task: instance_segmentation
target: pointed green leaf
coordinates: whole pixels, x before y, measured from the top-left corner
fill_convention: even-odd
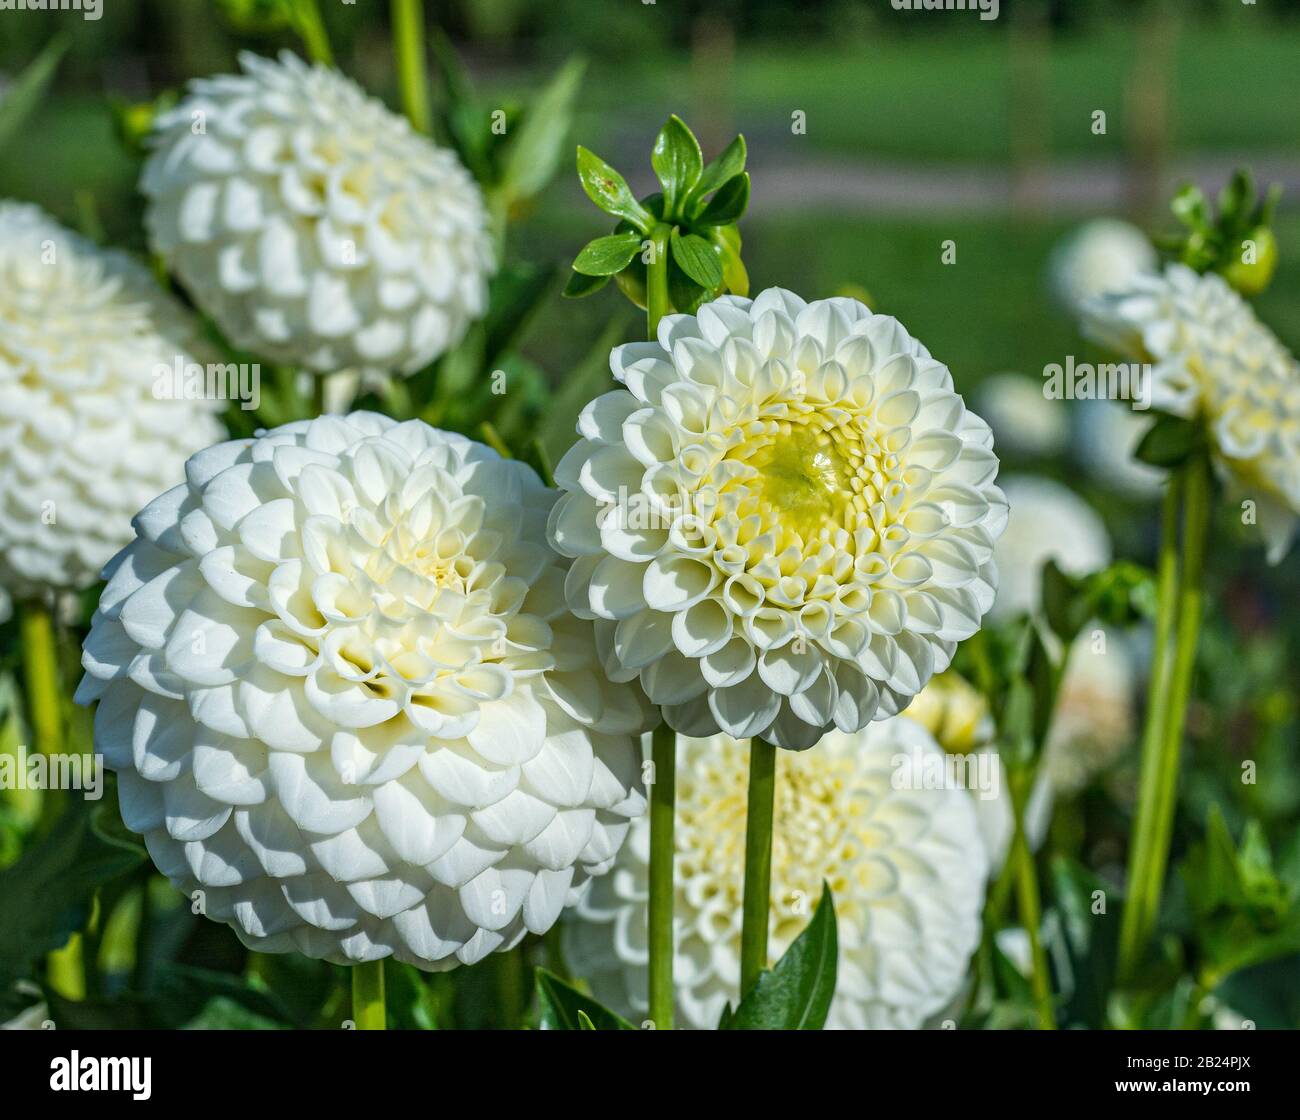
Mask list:
[[[1134,457],[1142,462],[1153,466],[1171,468],[1181,464],[1199,449],[1202,441],[1201,431],[1195,423],[1179,417],[1163,413],[1143,436],[1134,452]]]
[[[716,190],[744,171],[747,156],[746,145],[743,135],[738,135],[719,156],[705,167],[691,195],[692,208],[697,212],[702,209],[707,195]]]
[[[591,1030],[593,1031],[597,1029],[586,1011],[579,1009],[577,1012],[578,1025],[580,1030]]]
[[[726,1029],[819,1030],[824,1026],[834,994],[838,954],[837,927],[831,890],[824,884],[822,895],[812,919],[771,971],[764,971],[740,1003]]]
[[[40,106],[69,42],[63,35],[52,38],[39,55],[25,68],[0,102],[0,149],[20,130],[30,114]]]
[[[597,276],[591,276],[576,272],[572,272],[562,293],[565,298],[576,299],[591,295],[603,288],[609,281],[609,275]]]
[[[750,192],[750,176],[746,173],[741,173],[725,184],[717,191],[696,220],[698,225],[723,225],[736,222],[744,213],[748,204]]]
[[[738,227],[734,225],[714,227],[711,231],[711,239],[720,251],[725,286],[728,291],[739,296],[747,296],[749,291],[749,278],[741,257],[741,242]]]
[[[0,927],[6,934],[0,941],[0,992],[7,993],[14,982],[27,976],[34,960],[64,944],[72,933],[85,927],[95,893],[119,876],[131,871],[146,859],[146,852],[133,837],[126,839],[116,834],[123,831],[115,810],[79,800],[71,801],[49,834],[29,848],[18,861],[0,873]]]
[[[672,220],[681,216],[684,203],[699,182],[703,168],[703,157],[697,140],[682,120],[673,114],[657,136],[650,161],[663,187],[666,220]]]
[[[699,235],[691,234],[682,235],[674,228],[671,237],[671,250],[673,259],[686,275],[710,293],[722,284],[723,272],[719,254],[711,244]]]
[[[596,205],[606,212],[625,219],[642,233],[648,233],[653,223],[653,217],[635,198],[622,175],[586,148],[579,146],[577,150],[577,169],[584,190]]]
[[[576,58],[568,61],[528,107],[522,123],[508,144],[504,162],[503,183],[507,197],[512,201],[534,197],[547,185],[559,165],[565,140],[572,124],[573,106],[586,66],[585,61]]]
[[[594,1029],[599,1030],[634,1030],[634,1026],[620,1016],[602,1006],[599,1002],[566,983],[546,969],[538,968],[536,972],[536,991],[541,1014],[541,1024],[545,1029],[560,1030]],[[581,1020],[584,1015],[589,1025],[584,1027]]]
[[[574,271],[589,276],[609,276],[619,272],[627,266],[640,248],[642,238],[639,233],[623,233],[597,238],[587,244],[580,252],[572,265]]]

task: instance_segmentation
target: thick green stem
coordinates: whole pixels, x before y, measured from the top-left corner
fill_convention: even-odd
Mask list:
[[[751,740],[746,829],[742,923],[740,995],[742,999],[766,967],[770,910],[771,872],[776,756],[776,747],[755,737]]]
[[[303,43],[311,60],[329,66],[333,66],[333,56],[328,36],[316,0],[295,0],[293,12],[293,21],[296,32]]]
[[[671,228],[660,223],[651,232],[652,258],[647,264],[647,314],[648,338],[652,341],[656,339],[660,320],[672,311],[668,287],[668,247]]]
[[[1119,950],[1119,973],[1124,979],[1133,977],[1156,925],[1169,848],[1180,761],[1183,724],[1190,691],[1203,599],[1202,579],[1209,510],[1209,464],[1199,455],[1170,480],[1164,506],[1159,562],[1156,630],[1147,718],[1144,733],[1138,807],[1128,867],[1128,892],[1123,914]],[[1184,505],[1182,560],[1178,557],[1178,506]]]
[[[674,1005],[673,974],[674,945],[673,930],[674,883],[673,876],[675,849],[674,831],[675,801],[676,733],[664,723],[654,731],[652,742],[653,781],[650,787],[650,843],[648,941],[649,964],[648,973],[649,1018],[658,1029],[672,1029]]]
[[[352,1017],[356,1030],[386,1030],[385,986],[384,981],[384,960],[361,963],[352,967]]]
[[[414,128],[427,135],[431,130],[431,116],[427,74],[424,15],[422,0],[392,0],[391,10],[394,40],[394,49],[402,108]]]
[[[33,602],[24,606],[20,618],[21,657],[26,691],[26,712],[34,748],[48,756],[63,754],[64,730],[55,628],[51,613],[44,605]],[[42,791],[38,832],[46,832],[63,808],[67,791],[47,788]]]
[[[1009,856],[1014,876],[1019,916],[1029,938],[1031,957],[1031,987],[1037,1012],[1039,1030],[1056,1030],[1056,1024],[1048,963],[1041,938],[1041,905],[1035,865],[1024,828],[1024,817],[1033,775],[1031,771],[1011,779],[1011,795],[1013,811],[1014,832]]]

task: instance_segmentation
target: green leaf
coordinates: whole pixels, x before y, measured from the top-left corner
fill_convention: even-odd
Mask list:
[[[699,181],[703,170],[703,158],[698,142],[690,130],[678,116],[672,115],[656,138],[651,157],[652,166],[663,188],[665,220],[672,221],[681,216],[684,203]]]
[[[624,233],[597,238],[588,243],[580,252],[572,264],[573,271],[589,276],[611,276],[623,270],[631,261],[640,248],[642,241],[640,233]]]
[[[565,298],[576,299],[591,295],[603,288],[609,281],[609,276],[590,276],[576,272],[572,272],[562,293]]]
[[[606,212],[626,220],[642,233],[648,233],[653,223],[653,217],[635,198],[622,175],[589,150],[580,145],[577,150],[577,170],[584,190],[596,205]]]
[[[1044,615],[1052,631],[1066,643],[1071,642],[1088,619],[1086,599],[1080,593],[1079,585],[1060,568],[1054,559],[1049,559],[1043,567],[1041,582],[1041,596]]]
[[[1294,1030],[1300,1019],[1300,953],[1286,958],[1242,969],[1226,979],[1212,993],[1224,1006],[1252,1023],[1256,1029]]]
[[[725,184],[715,194],[695,221],[699,225],[724,225],[736,222],[744,213],[748,204],[750,192],[750,176],[746,173],[741,173]]]
[[[1093,1029],[1104,1029],[1109,995],[1115,974],[1121,901],[1118,891],[1109,887],[1078,862],[1059,855],[1052,860],[1050,871],[1053,895],[1060,924],[1048,927],[1061,938],[1068,963],[1069,985],[1062,984],[1064,999],[1062,1022],[1069,1024],[1081,1024]],[[1098,891],[1105,911],[1098,913]]]
[[[1192,229],[1205,232],[1211,228],[1212,220],[1209,205],[1202,191],[1193,184],[1187,184],[1176,193],[1171,203],[1171,208],[1175,216],[1185,225]]]
[[[66,36],[58,35],[51,39],[42,51],[20,74],[0,103],[0,150],[21,129],[28,116],[42,104],[60,62],[68,46]]]
[[[1157,467],[1170,468],[1180,465],[1201,447],[1203,440],[1200,428],[1194,423],[1185,419],[1162,413],[1144,435],[1134,453],[1135,458],[1144,463]]]
[[[741,241],[738,227],[734,225],[713,227],[711,234],[712,242],[718,246],[721,257],[725,287],[729,292],[742,296],[747,296],[749,291],[749,278],[741,257]]]
[[[0,992],[7,992],[14,982],[29,975],[34,961],[63,945],[72,933],[83,928],[89,919],[92,900],[97,890],[143,863],[147,855],[140,845],[113,837],[98,817],[110,811],[103,805],[91,808],[91,803],[72,799],[49,835],[29,849],[19,861],[0,873],[0,956]]]
[[[823,893],[812,919],[772,970],[761,972],[752,989],[745,995],[725,1029],[744,1030],[820,1030],[824,1026],[834,993],[838,958],[837,926],[831,889],[824,884]]]
[[[537,968],[536,973],[536,991],[540,1012],[540,1021],[543,1029],[562,1030],[634,1030],[633,1025],[615,1013],[602,1006],[599,1002],[568,984],[544,968]],[[588,1025],[581,1023],[584,1016]]]
[[[738,135],[719,156],[705,167],[691,195],[691,210],[697,213],[703,208],[706,197],[744,171],[746,160],[746,144],[743,135]]]
[[[585,70],[585,60],[569,59],[529,106],[522,123],[515,132],[506,149],[502,182],[508,199],[512,202],[537,196],[550,180],[559,166],[565,141],[572,124],[574,102]]]
[[[671,257],[687,276],[709,292],[714,292],[723,282],[723,271],[718,252],[708,241],[696,234],[681,234],[674,228],[671,237]]]
[[[1256,192],[1251,172],[1245,168],[1237,168],[1221,191],[1218,199],[1220,224],[1226,229],[1244,228],[1250,224]]]

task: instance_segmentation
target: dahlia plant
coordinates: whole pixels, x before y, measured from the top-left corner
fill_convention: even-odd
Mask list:
[[[589,295],[612,273],[629,299],[646,308],[648,341],[615,348],[609,367],[622,388],[593,400],[580,415],[578,441],[555,468],[563,496],[550,515],[551,542],[574,561],[565,585],[574,614],[592,619],[609,679],[638,683],[665,721],[654,737],[646,896],[648,1016],[660,1028],[673,1024],[676,734],[751,740],[736,991],[741,1022],[767,968],[776,751],[815,748],[832,728],[849,737],[900,711],[979,626],[997,591],[992,547],[1007,518],[989,429],[955,393],[950,372],[897,322],[848,297],[811,302],[774,287],[749,300],[734,227],[749,197],[740,137],[707,167],[691,130],[672,116],[655,141],[652,162],[662,191],[638,201],[618,172],[581,147],[577,171],[591,200],[620,219],[614,234],[589,243],[574,262],[569,295]]]
[[[1279,562],[1290,546],[1300,514],[1300,363],[1257,317],[1243,298],[1266,289],[1276,264],[1276,242],[1269,224],[1277,196],[1276,189],[1260,204],[1248,174],[1239,171],[1223,190],[1216,218],[1197,187],[1183,188],[1172,207],[1189,232],[1162,242],[1179,257],[1157,274],[1145,275],[1084,305],[1082,328],[1090,338],[1144,364],[1145,392],[1158,415],[1136,452],[1144,462],[1168,469],[1162,513],[1154,655],[1143,745],[1140,799],[1128,864],[1129,888],[1119,949],[1121,974],[1131,977],[1140,966],[1156,922],[1169,848],[1185,714],[1189,700],[1204,599],[1203,578],[1213,492],[1218,481],[1242,504],[1244,522],[1258,525],[1271,563]]]

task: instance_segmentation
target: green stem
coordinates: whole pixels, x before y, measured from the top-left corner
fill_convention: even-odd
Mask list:
[[[386,1030],[385,986],[384,981],[384,960],[380,960],[355,965],[352,969],[352,1017],[356,1030]]]
[[[63,754],[63,719],[54,621],[50,612],[44,605],[32,601],[21,610],[20,625],[21,656],[26,688],[27,716],[34,747],[49,757]],[[49,788],[42,791],[41,814],[37,827],[39,833],[46,832],[62,810],[66,797],[66,791]]]
[[[1024,815],[1033,776],[1031,772],[1011,779],[1011,790],[1014,830],[1009,858],[1012,864],[1020,919],[1028,935],[1031,954],[1031,986],[1038,1015],[1039,1030],[1056,1030],[1056,1025],[1048,963],[1041,939],[1041,905],[1035,865],[1024,828]]]
[[[1203,599],[1202,578],[1209,503],[1209,467],[1203,456],[1195,458],[1170,480],[1164,504],[1158,574],[1157,618],[1149,701],[1144,733],[1138,807],[1128,867],[1128,893],[1123,912],[1119,950],[1119,973],[1122,978],[1132,978],[1155,928],[1167,860],[1178,778],[1184,717],[1189,696]],[[1185,507],[1181,566],[1178,555],[1178,506]]]
[[[776,758],[776,747],[755,737],[751,740],[746,829],[742,922],[740,998],[744,997],[767,965],[767,950],[770,913],[771,868]]]
[[[647,267],[647,314],[648,338],[652,341],[656,339],[660,320],[672,311],[668,287],[668,247],[671,230],[667,225],[659,224],[652,229],[653,256]]]
[[[316,0],[295,0],[293,20],[296,32],[303,42],[311,61],[333,67],[334,61],[330,44]]]
[[[402,108],[414,128],[427,136],[431,130],[431,116],[427,76],[424,15],[422,0],[392,0],[391,10],[394,40],[394,49]]]
[[[672,1029],[674,1004],[673,976],[674,834],[676,749],[676,733],[664,723],[654,730],[652,743],[653,782],[650,787],[650,853],[648,919],[648,985],[649,1017],[658,1029]]]

